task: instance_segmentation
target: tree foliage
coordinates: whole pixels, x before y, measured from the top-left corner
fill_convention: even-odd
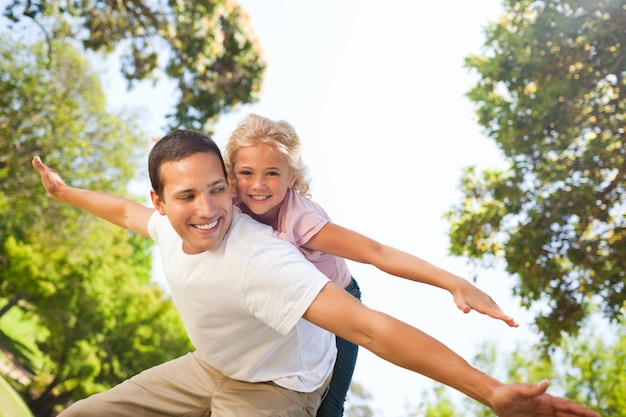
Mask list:
[[[554,346],[565,333],[576,333],[592,301],[598,300],[606,317],[613,321],[623,317],[626,304],[626,83],[626,4],[621,0],[576,0],[522,1],[506,0],[503,4],[505,12],[499,21],[488,25],[483,54],[468,56],[466,66],[478,73],[479,80],[467,95],[476,104],[478,120],[486,134],[497,144],[505,160],[505,167],[481,171],[468,166],[461,182],[462,201],[447,214],[450,224],[451,252],[488,266],[496,259],[505,259],[507,271],[518,279],[514,292],[526,307],[539,306],[536,324],[545,337],[545,347]]]
[[[32,157],[37,154],[63,173],[70,173],[74,185],[129,196],[128,185],[135,175],[142,149],[140,138],[147,138],[132,121],[133,114],[119,116],[106,112],[104,96],[97,77],[82,54],[65,41],[55,39],[49,43],[25,44],[6,34],[0,38],[0,210],[0,293],[11,300],[21,299],[27,318],[46,331],[35,337],[44,360],[30,366],[36,375],[22,391],[35,416],[50,416],[56,407],[105,389],[142,370],[189,351],[190,345],[181,322],[172,305],[158,286],[150,283],[152,242],[57,202],[48,196],[31,164]]]
[[[17,42],[15,38],[5,34],[0,36],[0,216],[2,226],[0,230],[0,243],[10,233],[22,238],[26,229],[54,227],[58,219],[77,211],[70,208],[50,207],[47,195],[42,193],[39,176],[31,166],[32,156],[40,154],[52,165],[63,172],[71,172],[82,181],[81,185],[123,193],[128,182],[120,183],[119,178],[133,179],[141,152],[137,126],[132,121],[132,113],[126,120],[105,112],[105,98],[96,75],[89,67],[85,59],[66,42],[54,42],[49,46],[39,43],[33,45]],[[56,233],[65,233],[59,228]],[[76,232],[73,227],[68,233]]]
[[[254,102],[258,99],[265,66],[258,43],[250,27],[246,13],[232,0],[175,0],[146,2],[141,0],[120,1],[102,0],[89,0],[81,2],[71,2],[56,0],[11,0],[2,13],[14,24],[23,23],[37,28],[46,39],[68,38],[81,41],[85,49],[108,53],[118,48],[122,53],[121,71],[131,87],[137,81],[156,78],[165,75],[177,83],[177,94],[162,99],[172,101],[173,112],[168,116],[170,128],[208,129],[218,118],[220,114],[231,110],[238,105]]]
[[[146,239],[141,238],[145,248],[142,252],[128,244],[124,231],[101,223],[93,223],[94,230],[86,233],[92,240],[82,249],[74,248],[69,254],[66,246],[48,247],[49,239],[40,239],[43,244],[18,242],[11,238],[5,246],[10,261],[6,272],[16,286],[28,290],[27,307],[28,317],[47,330],[46,335],[37,342],[44,359],[41,365],[32,367],[36,377],[22,389],[34,416],[49,416],[55,408],[104,390],[141,371],[187,352],[191,349],[180,319],[172,305],[158,286],[145,284],[136,266],[141,270],[150,255]]]

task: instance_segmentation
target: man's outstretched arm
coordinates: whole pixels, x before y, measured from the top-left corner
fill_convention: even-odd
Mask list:
[[[370,309],[359,302],[346,291],[329,282],[321,291],[303,316],[307,320],[341,337],[359,345],[390,362],[423,375],[452,387],[487,406],[499,417],[600,417],[596,413],[572,401],[547,394],[548,381],[543,381],[537,384],[527,384],[519,383],[505,384],[473,367],[457,354],[435,339],[423,332],[386,314]]]
[[[149,238],[147,227],[148,221],[154,210],[131,200],[115,195],[73,187],[66,184],[55,171],[43,163],[39,157],[35,156],[32,161],[32,165],[40,175],[44,187],[49,194],[60,201],[74,206],[123,228],[131,230]]]

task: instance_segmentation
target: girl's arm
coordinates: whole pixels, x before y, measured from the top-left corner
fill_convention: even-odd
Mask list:
[[[389,246],[380,243],[356,232],[329,222],[303,246],[308,249],[316,250],[357,262],[373,265],[386,273],[414,281],[431,285],[447,290],[451,293],[458,308],[467,314],[473,309],[496,319],[502,320],[512,327],[518,326],[514,319],[504,313],[494,300],[467,280],[434,265],[418,257]]]

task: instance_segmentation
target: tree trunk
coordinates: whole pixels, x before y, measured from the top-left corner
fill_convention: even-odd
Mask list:
[[[66,404],[72,396],[72,392],[65,392],[59,395],[54,394],[54,388],[58,385],[56,380],[53,381],[39,397],[29,400],[28,405],[34,417],[53,417],[57,415],[54,411],[54,406],[61,404]]]
[[[27,293],[26,291],[21,291],[21,292],[17,294],[14,298],[10,299],[0,310],[0,318],[10,310],[10,309],[18,304],[20,300],[24,299],[26,297]]]

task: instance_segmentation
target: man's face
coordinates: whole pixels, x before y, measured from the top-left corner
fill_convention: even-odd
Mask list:
[[[163,184],[163,199],[159,198],[152,190],[151,197],[154,205],[161,215],[167,215],[170,222],[183,241],[183,251],[188,254],[195,254],[216,249],[222,242],[232,220],[232,197],[218,157],[214,154],[204,153],[197,153],[187,158],[174,162],[165,162],[160,169],[160,174]]]

